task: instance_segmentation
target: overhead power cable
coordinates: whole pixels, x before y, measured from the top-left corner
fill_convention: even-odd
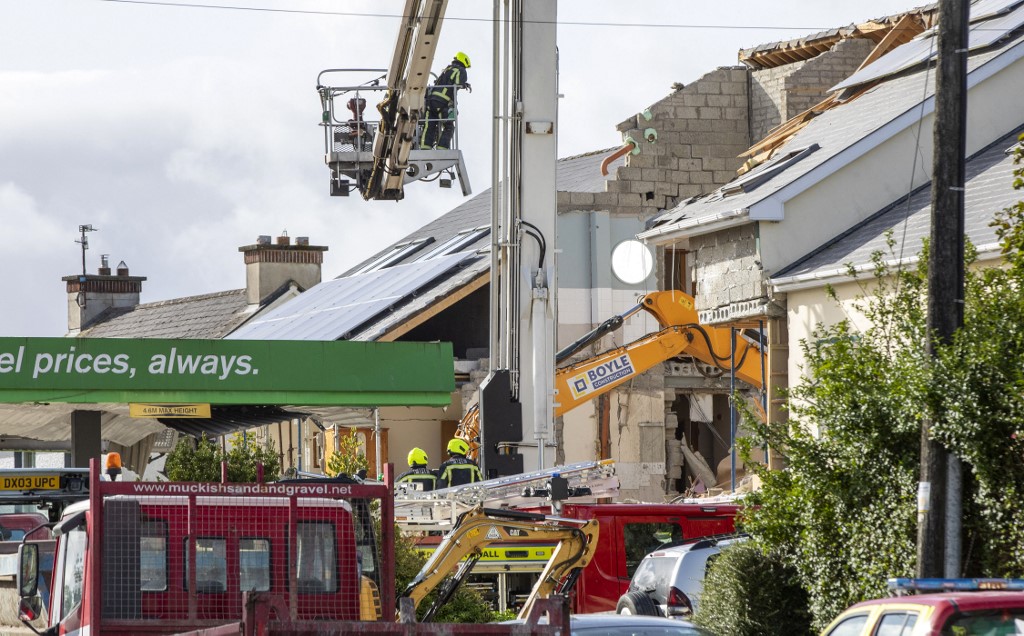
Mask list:
[[[331,11],[242,6],[154,0],[93,0],[98,2],[196,9],[235,10],[241,11],[292,14],[376,18],[403,19],[407,17],[401,14],[389,13]],[[585,21],[556,21],[556,25],[567,26],[633,28],[683,29],[706,30],[777,30],[822,31],[832,27],[777,25],[731,25],[709,24],[657,23],[636,23]],[[459,17],[446,15],[445,21],[481,22],[488,23],[494,22],[492,18]],[[545,21],[523,21],[527,23],[549,23]]]

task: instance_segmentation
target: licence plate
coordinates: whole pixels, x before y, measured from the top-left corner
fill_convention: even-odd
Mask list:
[[[0,476],[0,490],[10,491],[11,490],[25,491],[32,490],[56,490],[60,488],[60,475],[32,475],[26,476],[22,476]]]

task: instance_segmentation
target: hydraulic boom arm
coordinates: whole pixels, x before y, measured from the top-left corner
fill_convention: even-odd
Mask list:
[[[404,20],[400,28],[392,61],[389,67],[386,80],[389,89],[384,101],[378,107],[381,113],[380,130],[374,141],[373,154],[373,165],[364,197],[368,199],[401,199],[404,193],[403,182],[410,153],[416,138],[416,130],[424,105],[426,90],[430,81],[430,67],[433,60],[448,0],[405,0]]]
[[[626,318],[642,310],[647,311],[657,319],[662,329],[628,344],[583,361],[557,369],[555,375],[556,401],[554,415],[558,417],[663,362],[677,356],[685,355],[718,369],[724,374],[735,373],[735,377],[757,389],[762,389],[762,355],[759,347],[733,329],[700,325],[692,297],[679,290],[652,292],[641,298],[639,304],[628,311],[607,321],[558,353],[557,360],[562,361],[621,326]],[[469,442],[472,456],[479,452],[479,410],[474,406],[460,421],[457,436]]]
[[[565,592],[572,586],[580,570],[590,562],[596,546],[598,534],[598,522],[550,517],[539,514],[477,507],[461,515],[456,524],[439,545],[430,558],[401,596],[411,598],[416,606],[455,570],[455,574],[440,588],[437,598],[424,617],[423,621],[429,621],[440,607],[449,599],[483,554],[483,549],[492,543],[523,541],[559,542],[519,614],[521,618],[527,616],[537,599],[546,598],[555,592]]]

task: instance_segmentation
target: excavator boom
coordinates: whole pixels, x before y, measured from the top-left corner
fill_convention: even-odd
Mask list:
[[[648,312],[658,321],[663,329],[625,345],[590,358],[558,369],[555,374],[556,402],[554,414],[560,416],[667,360],[682,355],[689,356],[725,375],[734,373],[736,378],[757,389],[762,389],[762,354],[759,346],[736,329],[700,325],[692,296],[677,290],[651,292],[641,298],[637,306],[608,320],[558,353],[559,361],[566,359],[622,325],[625,319],[641,310]],[[460,423],[457,435],[470,444],[470,456],[475,457],[478,452],[480,423],[478,410],[475,406],[469,410]]]
[[[498,542],[532,541],[558,544],[520,612],[520,617],[528,616],[537,599],[546,598],[554,592],[566,591],[562,584],[576,580],[573,575],[589,563],[596,547],[599,527],[597,520],[580,520],[546,516],[541,514],[478,507],[461,514],[456,524],[446,535],[433,554],[401,596],[412,599],[415,607],[433,590],[441,586],[452,572],[456,571],[452,579],[441,588],[437,599],[427,612],[423,620],[430,620],[438,608],[446,602],[469,573],[488,545]]]

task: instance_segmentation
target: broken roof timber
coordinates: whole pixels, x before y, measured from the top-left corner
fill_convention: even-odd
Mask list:
[[[760,45],[749,49],[740,50],[738,58],[741,63],[755,70],[773,68],[795,62],[811,59],[831,48],[839,41],[852,38],[864,38],[879,44],[904,18],[910,17],[917,25],[919,32],[934,25],[937,18],[937,5],[931,4],[894,15],[872,20],[859,24],[827,30],[814,34],[791,40]],[[901,38],[901,42],[907,41]]]

